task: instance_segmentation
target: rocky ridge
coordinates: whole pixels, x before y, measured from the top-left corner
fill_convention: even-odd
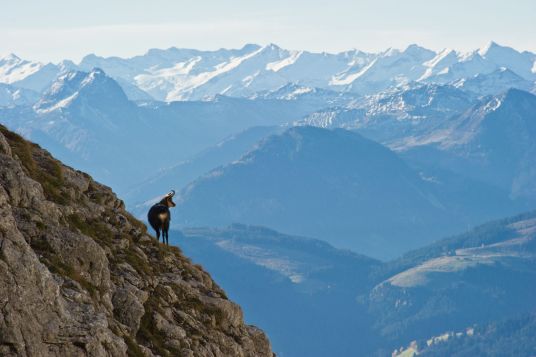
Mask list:
[[[200,266],[192,264],[177,247],[164,247],[146,232],[145,226],[127,213],[123,204],[109,188],[95,182],[89,175],[62,165],[44,150],[0,126],[0,356],[273,356],[268,339],[260,329],[244,324],[241,308],[227,299],[225,293]]]

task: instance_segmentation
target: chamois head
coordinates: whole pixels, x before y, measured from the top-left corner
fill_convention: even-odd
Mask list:
[[[168,207],[174,207],[177,205],[172,201],[172,197],[175,195],[175,191],[173,190],[172,190],[160,201],[160,204],[164,205]]]

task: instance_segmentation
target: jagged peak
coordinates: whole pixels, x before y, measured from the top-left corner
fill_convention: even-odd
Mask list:
[[[68,107],[83,93],[104,93],[108,97],[113,96],[116,103],[129,101],[119,84],[105,73],[102,69],[96,67],[88,72],[77,70],[68,70],[59,75],[42,97],[34,106],[34,110],[40,113],[44,113]]]
[[[272,50],[282,50],[280,49],[282,48],[277,45],[273,43],[270,43],[266,45],[265,44],[264,48]]]
[[[83,57],[81,62],[84,62],[84,60],[88,60],[99,59],[104,58],[100,56],[95,55],[97,54],[91,53],[89,54],[88,54]]]
[[[485,55],[487,52],[495,47],[500,47],[497,43],[491,40],[484,46],[478,50],[481,55]]]
[[[493,41],[491,41],[482,48],[478,50],[477,51],[480,56],[485,57],[495,52],[496,52],[509,53],[507,52],[519,54],[519,52],[511,47],[501,45]]]
[[[466,62],[470,61],[475,60],[479,61],[484,59],[483,58],[482,56],[479,52],[479,50],[475,50],[467,52],[463,53],[460,53],[458,56],[458,60],[461,62]]]
[[[431,59],[425,62],[424,61],[424,65],[430,67],[434,67],[442,63],[445,63],[445,61],[453,61],[457,59],[458,55],[456,51],[450,48],[445,48],[438,52],[437,52],[435,56]]]
[[[416,44],[410,44],[404,49],[403,53],[406,54],[422,53],[433,54],[435,55],[437,53],[433,51],[424,47],[420,46]]]
[[[515,79],[521,80],[525,80],[523,78],[513,71],[506,67],[502,66],[489,73],[476,73],[472,78],[478,79],[476,78],[496,77],[511,77]]]
[[[244,51],[250,52],[251,51],[255,51],[261,48],[261,46],[257,44],[251,43],[247,43],[239,50]]]
[[[380,53],[380,55],[384,57],[388,57],[398,55],[402,52],[398,49],[391,47],[386,50]]]
[[[71,71],[76,69],[77,67],[75,63],[71,60],[65,59],[67,60],[63,60],[57,64],[62,71]]]
[[[90,76],[106,76],[105,72],[100,68],[98,67],[94,67],[89,73]]]
[[[479,106],[478,110],[482,110],[483,112],[487,113],[496,111],[504,107],[518,107],[519,100],[523,101],[528,100],[536,109],[536,96],[526,91],[520,89],[514,88],[509,88],[504,92],[500,94],[485,97]]]
[[[12,62],[16,61],[17,62],[21,61],[21,58],[16,55],[17,54],[11,53],[7,53],[9,54],[1,55],[0,56],[0,61],[5,62]]]
[[[107,76],[103,70],[97,67],[93,67],[91,71],[86,74],[84,79],[83,80],[80,85],[80,88],[82,88],[98,81],[101,81],[107,79],[112,79]],[[86,72],[81,72],[84,73]]]
[[[502,76],[506,76],[515,78],[521,80],[525,80],[515,72],[514,71],[507,67],[501,66],[501,67],[491,73],[492,75],[496,75],[498,74]]]
[[[85,63],[89,63],[89,64],[100,61],[105,60],[105,57],[99,56],[93,53],[92,53],[85,55],[80,61],[77,66],[83,66],[87,64]]]
[[[58,76],[57,78],[51,86],[51,88],[58,88],[58,86],[61,86],[68,82],[76,82],[80,84],[89,78],[93,78],[103,76],[106,74],[99,68],[94,68],[88,72],[79,70],[77,69],[67,70]]]
[[[289,51],[282,48],[275,44],[271,43],[268,44],[263,46],[257,49],[250,52],[248,50],[247,54],[254,54],[252,53],[259,54],[264,54],[279,53],[277,54],[285,53],[289,52]]]

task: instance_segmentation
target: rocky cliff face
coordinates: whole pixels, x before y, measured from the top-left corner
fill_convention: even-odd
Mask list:
[[[228,300],[224,292],[200,266],[192,264],[176,247],[164,247],[147,234],[145,227],[126,212],[123,204],[110,189],[95,182],[88,175],[64,166],[42,149],[0,126],[0,356],[7,356],[218,356],[273,356],[269,342],[262,330],[244,324],[240,307]]]

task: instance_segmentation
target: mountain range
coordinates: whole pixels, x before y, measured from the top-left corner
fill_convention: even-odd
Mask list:
[[[235,222],[272,227],[285,232],[324,239],[337,247],[342,247],[383,259],[395,257],[411,247],[415,248],[449,233],[453,233],[488,217],[501,217],[521,207],[501,191],[465,180],[460,182],[445,176],[436,181],[422,175],[408,166],[394,153],[387,148],[350,131],[340,129],[332,130],[298,125],[280,134],[267,137],[238,160],[208,172],[184,188],[177,200],[175,226],[224,226]],[[480,197],[478,204],[471,203],[474,196]],[[382,224],[388,219],[389,225]]]
[[[350,106],[330,108],[312,113],[297,123],[297,125],[312,125],[327,128],[344,128],[358,132],[371,139],[382,143],[401,155],[407,163],[430,176],[434,176],[437,170],[451,172],[480,181],[508,191],[511,197],[534,198],[533,169],[534,165],[536,134],[534,127],[536,120],[536,96],[528,92],[512,88],[496,95],[472,96],[454,86],[434,85],[423,86],[384,92],[363,98]]]
[[[185,253],[195,261],[206,267],[229,292],[231,298],[240,302],[250,322],[254,321],[268,331],[276,355],[289,356],[325,356],[330,354],[338,356],[350,356],[355,354],[355,350],[370,351],[373,347],[373,335],[369,327],[373,323],[367,316],[365,307],[355,304],[355,297],[373,287],[368,278],[371,269],[380,265],[379,261],[348,251],[337,250],[323,241],[284,234],[265,228],[235,224],[224,228],[195,228],[171,232],[173,243],[181,246]],[[359,347],[352,341],[360,340]],[[297,334],[288,334],[293,330]]]
[[[99,68],[89,72],[69,71],[61,74],[33,105],[17,105],[0,109],[3,123],[46,147],[67,163],[88,171],[126,196],[128,204],[139,218],[143,218],[148,205],[160,196],[163,185],[182,190],[175,226],[208,225],[225,225],[236,222],[269,226],[288,233],[317,237],[328,237],[331,244],[385,259],[472,225],[530,208],[534,199],[531,160],[535,133],[532,127],[536,96],[513,88],[499,95],[482,97],[452,85],[416,83],[361,97],[325,89],[308,91],[289,84],[278,91],[247,98],[237,98],[218,95],[209,101],[158,102],[129,100],[120,84]],[[390,217],[391,225],[382,224],[386,216]],[[468,133],[477,133],[466,140],[461,137]],[[329,129],[314,129],[311,125]],[[490,134],[489,123],[494,125]]]
[[[131,189],[126,192],[123,197],[131,206],[131,210],[142,216],[146,209],[148,204],[152,204],[152,200],[160,195],[162,187],[173,187],[179,190],[185,187],[191,182],[215,168],[232,162],[240,159],[242,155],[250,150],[258,144],[258,142],[269,135],[284,131],[285,128],[280,126],[255,126],[247,129],[236,134],[231,135],[220,142],[206,149],[186,160],[180,162],[173,166],[164,168],[144,181],[137,184]]]
[[[507,190],[511,197],[536,197],[535,183],[536,151],[536,96],[516,89],[511,89],[501,95],[484,98],[462,114],[451,119],[449,123],[441,125],[428,133],[404,138],[392,146],[410,161],[429,167],[434,166],[456,172]]]
[[[0,83],[0,107],[13,107],[19,105],[31,105],[35,103],[40,97],[39,93],[31,90],[22,88],[18,88],[8,84]]]
[[[478,96],[473,93],[465,91],[452,85],[430,84],[415,84],[388,89],[371,95],[363,96],[347,105],[333,106],[313,112],[294,124],[299,125],[309,125],[327,128],[342,128],[358,131],[369,138],[387,145],[401,138],[422,133],[429,133],[439,125],[447,126],[450,118],[465,111],[477,102]]]
[[[233,98],[220,96],[211,101],[175,102],[171,103],[155,102],[139,104],[129,100],[119,83],[98,68],[89,72],[69,71],[59,76],[34,105],[22,105],[0,108],[2,123],[36,141],[56,154],[66,163],[91,172],[99,180],[124,192],[132,185],[152,176],[165,167],[171,167],[216,144],[227,137],[250,127],[262,125],[276,125],[297,120],[307,113],[320,107],[297,101],[262,99]]]
[[[162,101],[195,100],[212,97],[218,94],[239,97],[248,97],[264,91],[274,91],[290,83],[311,88],[320,88],[366,95],[415,81],[423,83],[456,83],[478,92],[496,94],[505,84],[529,91],[534,88],[536,55],[529,52],[522,52],[491,42],[483,48],[466,53],[447,49],[436,52],[412,44],[404,50],[390,49],[377,53],[367,53],[357,50],[351,50],[338,53],[317,53],[284,49],[274,44],[263,46],[249,44],[239,49],[222,49],[211,51],[171,48],[165,50],[151,49],[145,54],[129,58],[111,57],[102,57],[92,54],[85,56],[78,65],[66,60],[58,64],[46,64],[23,60],[11,54],[0,59],[0,82],[34,90],[41,91],[49,85],[61,71],[76,69],[89,72],[94,68],[100,68],[120,83],[132,100],[153,98]]]
[[[383,281],[374,287],[368,297],[371,310],[376,317],[376,329],[385,339],[398,338],[406,339],[408,343],[421,335],[423,339],[450,331],[459,331],[474,325],[481,326],[492,321],[499,321],[508,317],[525,316],[534,309],[533,294],[534,266],[534,256],[535,212],[525,214],[489,223],[464,234],[439,241],[429,246],[406,254],[400,258],[389,263],[376,272]],[[426,341],[421,341],[421,348],[426,347]]]
[[[434,52],[412,44],[407,49],[370,53],[354,50],[333,54],[286,50],[274,45],[207,51],[183,49],[150,50],[144,55],[130,58],[87,56],[78,64],[66,60],[56,64],[33,62],[11,55],[0,58],[0,122],[38,143],[69,165],[88,172],[121,194],[132,213],[145,219],[148,207],[175,188],[177,207],[172,210],[172,241],[209,270],[245,310],[246,318],[266,329],[279,356],[454,354],[485,350],[486,343],[497,351],[532,351],[534,341],[526,337],[533,327],[534,211],[471,229],[482,222],[534,209],[536,202],[536,136],[535,55],[494,44],[466,54],[450,50]],[[63,166],[66,181],[57,181],[57,167],[37,153],[37,167],[24,144],[16,145],[10,159],[24,165],[23,173],[37,180],[50,179],[41,186],[47,199],[66,206],[65,197],[78,197],[94,206],[113,204],[103,219],[114,223],[114,214],[128,215],[120,202],[101,185],[96,192],[79,193],[89,180],[85,175]],[[13,205],[17,229],[33,234],[35,211]],[[69,217],[69,224],[83,233],[99,236],[95,229]],[[53,263],[50,247],[33,244],[41,259]],[[22,176],[1,174],[0,181],[13,185]],[[134,247],[114,247],[114,254],[131,254]],[[9,189],[11,201],[19,197],[19,189]],[[24,142],[14,134],[6,134],[17,143]],[[99,213],[83,208],[89,218]],[[154,261],[153,248],[144,247]],[[188,263],[188,271],[201,271]],[[463,231],[467,233],[437,241]],[[142,335],[142,345],[150,336]]]

